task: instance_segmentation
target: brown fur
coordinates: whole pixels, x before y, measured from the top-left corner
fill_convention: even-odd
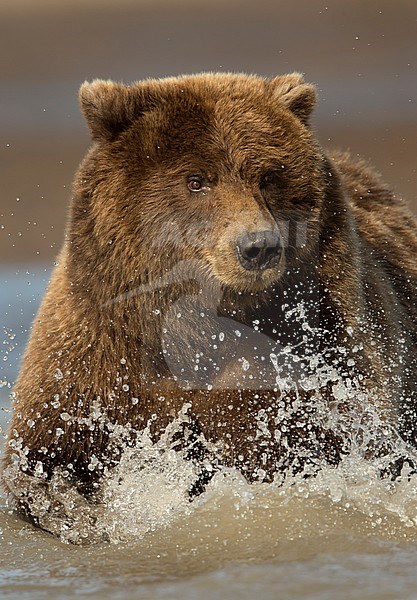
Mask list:
[[[285,424],[291,428],[285,448],[275,439],[258,439],[256,420],[261,411],[268,416],[282,397],[275,383],[276,372],[260,364],[259,355],[272,353],[276,342],[295,345],[303,334],[300,324],[286,322],[283,305],[295,306],[301,297],[306,300],[308,318],[326,332],[324,338],[308,332],[310,345],[318,350],[342,345],[347,348],[346,359],[356,346],[354,373],[376,392],[375,401],[384,420],[400,424],[404,437],[414,442],[416,331],[417,225],[408,210],[369,167],[342,154],[327,156],[316,142],[308,122],[315,100],[315,91],[297,73],[268,80],[253,76],[220,73],[142,82],[127,86],[101,81],[83,84],[79,96],[94,142],[76,175],[65,243],[34,326],[19,377],[5,465],[9,465],[17,448],[27,448],[27,473],[41,460],[49,476],[56,466],[69,466],[75,481],[87,490],[99,475],[86,469],[93,454],[110,467],[118,461],[119,446],[96,410],[104,411],[109,422],[141,430],[151,419],[155,433],[161,431],[186,402],[190,402],[193,435],[221,444],[217,460],[240,468],[252,480],[262,468],[266,479],[292,462],[301,447],[306,457],[319,451],[335,464],[340,458],[343,434],[325,427],[316,431],[320,448],[304,435],[315,403],[308,400]],[[283,258],[276,266],[259,271],[246,271],[236,258],[236,240],[239,233],[278,226],[282,236],[289,235]],[[239,344],[227,339],[224,348],[212,349],[216,369],[197,385],[193,385],[188,372],[181,381],[171,369],[194,363],[195,353],[233,319],[237,328],[252,328],[254,318],[260,322],[254,334],[261,350],[254,351],[251,334]],[[188,175],[204,174],[204,188],[195,194],[187,189]],[[303,227],[304,244],[294,242],[294,223]],[[241,356],[249,357],[249,371],[242,373]],[[342,363],[340,373],[352,372]],[[331,384],[326,397],[332,402]],[[89,418],[94,407],[97,417]]]

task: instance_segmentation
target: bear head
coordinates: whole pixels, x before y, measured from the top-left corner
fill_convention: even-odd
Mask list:
[[[151,285],[174,270],[179,265],[193,265],[192,276],[201,281],[210,281],[236,295],[250,296],[264,290],[282,277],[290,261],[305,255],[317,241],[319,216],[325,190],[324,159],[309,128],[309,118],[315,102],[315,91],[298,73],[269,79],[236,74],[204,74],[146,81],[126,85],[100,80],[82,84],[80,102],[94,142],[78,173],[75,198],[68,236],[74,250],[81,247],[80,260],[89,255],[92,265],[100,258],[100,264],[111,265],[114,294],[138,285]]]

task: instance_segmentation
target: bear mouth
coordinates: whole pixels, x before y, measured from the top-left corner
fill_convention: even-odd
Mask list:
[[[241,286],[238,286],[240,292],[244,293],[246,290],[251,293],[263,291],[271,285],[280,279],[285,269],[285,261],[283,257],[275,258],[272,265],[265,266],[260,269],[251,270],[245,269],[244,277]]]

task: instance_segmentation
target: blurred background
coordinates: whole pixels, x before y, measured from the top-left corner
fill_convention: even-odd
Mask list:
[[[73,174],[90,141],[79,110],[77,96],[80,83],[97,77],[125,81],[203,71],[239,71],[269,76],[297,70],[304,73],[307,80],[317,85],[320,99],[313,124],[324,146],[344,148],[371,161],[400,195],[406,196],[413,210],[417,210],[417,1],[409,0],[175,0],[0,0],[0,406],[5,405],[32,319],[62,240]]]

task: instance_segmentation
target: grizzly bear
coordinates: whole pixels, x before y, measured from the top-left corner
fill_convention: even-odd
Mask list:
[[[94,142],[76,174],[65,240],[44,299],[35,320],[14,394],[14,409],[4,463],[3,482],[19,508],[36,522],[35,504],[27,483],[31,477],[46,484],[59,469],[86,498],[99,499],[102,476],[117,465],[124,447],[133,445],[146,427],[155,441],[181,413],[182,421],[175,434],[177,450],[201,468],[190,495],[201,492],[216,468],[237,467],[249,481],[271,481],[283,473],[313,473],[322,464],[337,465],[352,443],[363,444],[364,456],[384,456],[399,432],[407,444],[415,443],[417,307],[417,223],[405,205],[366,164],[341,153],[326,153],[317,142],[309,120],[316,100],[315,88],[296,73],[270,79],[239,74],[199,74],[124,85],[100,80],[82,84],[79,100]],[[365,429],[377,422],[371,436]]]

